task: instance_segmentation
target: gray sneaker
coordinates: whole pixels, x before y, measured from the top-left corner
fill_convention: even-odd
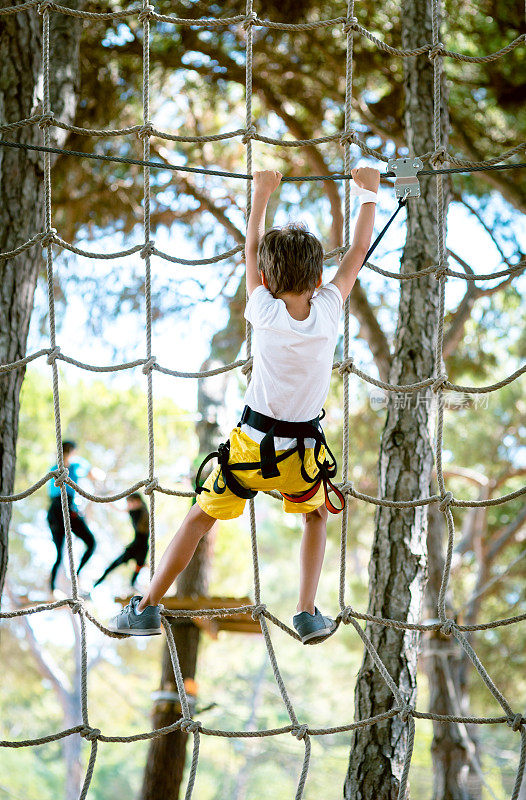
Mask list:
[[[144,636],[162,634],[161,624],[160,606],[147,606],[141,613],[137,613],[137,606],[141,599],[141,596],[137,595],[130,600],[129,604],[124,607],[121,612],[111,619],[107,627],[113,632]]]
[[[313,644],[326,638],[332,634],[337,626],[335,621],[329,617],[323,616],[315,606],[315,614],[313,615],[306,611],[294,615],[293,620],[293,625],[300,637],[303,644],[311,643]]]

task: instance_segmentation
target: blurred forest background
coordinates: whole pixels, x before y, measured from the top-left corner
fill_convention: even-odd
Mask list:
[[[154,23],[151,38],[151,120],[158,129],[198,136],[244,127],[245,33],[239,25],[216,32]],[[258,133],[278,138],[310,138],[343,130],[345,37],[338,27],[291,34],[278,30],[254,29],[254,118]],[[176,369],[196,369],[233,361],[244,349],[244,266],[241,253],[212,265],[188,267],[153,258],[153,350],[161,364]],[[78,619],[65,610],[2,625],[0,645],[0,739],[39,737],[79,721]],[[144,262],[136,255],[126,259],[89,261],[64,250],[56,255],[55,287],[61,350],[91,364],[144,357]],[[59,362],[63,436],[79,441],[79,453],[107,473],[104,483],[87,487],[100,494],[116,491],[147,475],[146,382],[140,368],[101,379]],[[526,510],[522,498],[484,509],[453,509],[457,531],[449,604],[464,622],[490,621],[526,611]],[[449,490],[462,499],[486,499],[519,489],[526,470],[526,402],[521,381],[478,399],[448,395],[443,464]],[[519,368],[526,354],[523,274],[479,284],[450,279],[446,291],[446,368],[453,383],[491,384]],[[53,167],[53,223],[62,239],[94,252],[112,252],[142,242],[142,169],[60,156]],[[455,270],[486,273],[522,262],[526,245],[522,216],[526,206],[526,181],[520,170],[454,176],[450,184],[448,256]],[[450,120],[450,150],[462,158],[487,159],[523,142],[526,131],[524,50],[519,49],[490,65],[445,61]],[[216,640],[201,634],[197,668],[197,718],[210,728],[268,728],[289,723],[261,636],[221,633]],[[152,172],[152,236],[160,250],[186,258],[208,257],[243,243],[245,195],[243,182],[157,170]],[[162,486],[190,488],[198,456],[234,423],[242,402],[243,375],[230,374],[198,382],[154,376],[156,473]],[[116,22],[89,21],[78,25],[79,64],[71,122],[80,127],[107,129],[141,124],[142,27],[132,19]],[[88,627],[90,722],[107,733],[128,735],[151,728],[152,694],[159,688],[163,643],[156,640],[113,641]],[[278,629],[272,629],[279,663],[299,718],[315,727],[343,724],[354,719],[354,687],[363,649],[351,626],[343,628],[321,647],[301,649]],[[293,797],[304,745],[286,736],[244,741],[202,736],[196,800],[240,800]],[[402,62],[377,50],[365,37],[356,37],[352,125],[365,142],[386,155],[404,152]],[[77,795],[90,748],[80,740],[73,751],[61,743],[0,752],[0,798],[19,800],[71,799]],[[351,351],[361,369],[386,379],[397,320],[399,284],[364,269],[351,297]],[[45,517],[47,497],[43,489],[13,506],[5,605],[22,596],[45,599],[54,552]],[[296,605],[300,522],[284,515],[273,499],[257,497],[263,599],[273,613],[288,621]],[[28,366],[22,388],[15,491],[36,482],[56,460],[50,370],[41,359]],[[518,760],[518,737],[505,726],[458,726],[471,798],[502,800],[510,795]],[[446,2],[443,40],[447,48],[475,55],[497,51],[524,30],[522,5],[517,2]],[[351,376],[351,479],[360,491],[376,496],[378,451],[386,411],[377,391]],[[342,187],[337,183],[284,185],[272,214],[276,223],[300,218],[332,249],[340,244]],[[248,520],[217,524],[205,587],[210,595],[253,596]],[[476,633],[472,643],[502,692],[523,709],[526,692],[526,633],[517,625]],[[140,796],[149,743],[101,744],[89,797]],[[374,523],[374,506],[350,500],[347,602],[359,611],[366,610],[369,561]],[[349,758],[349,733],[315,738],[305,800],[340,798]],[[293,149],[254,142],[254,168],[279,168],[286,176],[341,170],[342,150],[337,143]],[[244,172],[245,147],[240,139],[202,144],[176,144],[152,138],[153,159]],[[111,506],[82,504],[99,546],[81,581],[86,589],[131,537],[128,519]],[[502,713],[456,645],[448,640],[446,657],[460,676],[458,707],[473,716]],[[363,1],[354,9],[361,24],[389,43],[400,47],[401,25],[399,3]],[[141,158],[143,145],[134,135],[98,139],[51,128],[53,141],[74,149]],[[431,722],[419,720],[410,777],[412,797],[433,799]],[[292,22],[346,15],[343,3],[286,0],[255,9],[260,16]],[[338,608],[339,523],[331,519],[318,605],[336,615]],[[219,3],[158,0],[159,13],[183,16],[230,16],[244,13],[244,3],[234,0]],[[158,559],[191,501],[156,494]],[[27,352],[48,346],[45,266],[41,257]],[[93,593],[93,608],[100,620],[115,612],[113,597],[127,591],[129,564]],[[341,456],[342,381],[335,375],[327,405],[326,433]],[[403,219],[381,244],[373,263],[396,270],[405,236]],[[423,636],[419,661],[418,710],[429,708],[428,663],[435,643]],[[391,186],[386,180],[380,190],[377,230],[396,206]],[[85,10],[112,10],[109,0],[84,3]],[[10,16],[0,38],[0,50],[16,21]],[[353,151],[354,162],[376,164]],[[328,280],[337,262],[327,263]]]

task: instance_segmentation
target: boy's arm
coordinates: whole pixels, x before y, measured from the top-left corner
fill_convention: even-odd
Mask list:
[[[279,185],[282,175],[278,171],[269,170],[254,173],[254,193],[251,211],[247,227],[245,246],[246,270],[246,280],[247,292],[249,296],[262,282],[257,266],[257,255],[259,243],[265,231],[265,215],[268,202],[271,194]]]
[[[361,207],[355,229],[352,243],[342,260],[332,283],[338,287],[345,302],[353,287],[357,276],[361,268],[370,245],[374,226],[375,208],[375,202],[364,202]],[[376,192],[379,186],[380,174],[378,170],[371,168],[355,168],[351,172],[356,183],[363,188]]]

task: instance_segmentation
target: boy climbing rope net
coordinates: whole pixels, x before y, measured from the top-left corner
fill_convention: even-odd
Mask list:
[[[322,407],[328,393],[342,305],[349,294],[367,254],[373,230],[376,196],[380,178],[378,169],[356,168],[352,172],[355,183],[361,190],[361,206],[351,246],[344,256],[332,282],[322,287],[323,249],[317,238],[302,227],[294,224],[265,232],[265,213],[270,196],[279,186],[282,175],[275,170],[254,173],[254,198],[247,229],[245,252],[248,301],[245,316],[254,329],[254,353],[251,379],[245,397],[245,406],[239,425],[231,433],[229,441],[205,459],[196,480],[197,499],[164,554],[144,596],[136,596],[108,625],[112,631],[141,635],[161,633],[160,600],[190,560],[201,538],[209,531],[217,519],[228,520],[241,516],[246,502],[259,491],[277,490],[282,494],[284,512],[304,514],[304,529],[300,554],[300,590],[294,626],[304,644],[321,641],[335,630],[335,621],[323,615],[314,604],[325,551],[327,510],[336,513],[343,507],[343,497],[331,483],[337,468],[320,425]],[[201,487],[198,482],[203,465],[215,455],[220,463]],[[340,500],[340,508],[335,507],[329,497],[333,490]]]

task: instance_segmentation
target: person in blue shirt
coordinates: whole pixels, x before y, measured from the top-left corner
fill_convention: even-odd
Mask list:
[[[57,552],[57,556],[51,572],[50,581],[50,590],[54,591],[56,578],[62,559],[65,536],[64,522],[61,503],[60,487],[55,486],[54,479],[50,479],[48,486],[50,504],[47,515],[48,522]],[[86,547],[77,571],[77,575],[92,556],[96,545],[95,539],[84,518],[80,513],[75,502],[75,491],[69,484],[65,484],[72,532],[85,543]],[[91,477],[91,470],[88,462],[75,456],[77,443],[67,440],[62,442],[64,463],[72,480],[77,483],[81,477]],[[57,464],[50,468],[56,470]]]

